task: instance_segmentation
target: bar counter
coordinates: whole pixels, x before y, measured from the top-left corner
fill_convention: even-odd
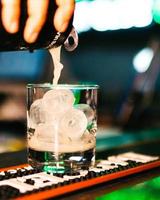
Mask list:
[[[156,195],[160,196],[160,183],[160,169],[160,165],[158,167],[127,176],[120,178],[116,178],[115,180],[111,180],[105,183],[98,184],[92,187],[87,188],[72,192],[68,194],[57,197],[56,199],[66,200],[68,199],[75,200],[73,199],[82,200],[87,200],[94,199],[98,200],[109,199],[116,199],[118,194],[119,198],[117,199],[125,198],[125,195],[130,194],[130,200],[134,199],[135,195],[136,189],[142,187],[138,190],[136,198],[138,198],[139,193],[139,199],[141,200],[142,196],[150,195],[148,199],[151,198],[154,200]],[[96,159],[106,159],[108,156],[115,155],[127,152],[137,152],[142,154],[156,156],[160,156],[160,139],[152,139],[151,141],[147,141],[135,142],[129,145],[119,146],[112,148],[100,150],[99,146],[97,149]],[[4,153],[0,155],[0,167],[3,168],[8,167],[15,166],[27,163],[27,150],[26,149],[16,152],[8,153]],[[154,185],[154,188],[149,186]],[[147,191],[151,191],[150,193]]]

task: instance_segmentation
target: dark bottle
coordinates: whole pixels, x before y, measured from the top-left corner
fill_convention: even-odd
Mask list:
[[[41,48],[48,49],[54,47],[61,46],[59,45],[65,44],[66,48],[70,51],[74,49],[78,44],[78,38],[76,33],[72,25],[73,20],[73,16],[72,18],[67,29],[64,33],[57,32],[54,27],[53,24],[53,19],[57,6],[54,0],[50,0],[47,14],[47,18],[45,23],[35,43],[30,44],[25,41],[23,37],[24,28],[25,26],[26,20],[28,16],[27,11],[27,0],[21,0],[21,12],[19,30],[17,33],[13,34],[8,33],[3,27],[1,19],[0,20],[0,51],[10,51],[27,50],[32,51],[38,49],[43,49]],[[1,13],[1,3],[0,5],[0,15]]]

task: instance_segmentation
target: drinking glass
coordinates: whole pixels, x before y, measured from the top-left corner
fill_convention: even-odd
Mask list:
[[[97,131],[97,101],[98,85],[87,84],[71,85],[60,84],[56,85],[48,84],[29,84],[27,87],[27,130],[28,152],[28,161],[31,166],[40,168],[44,171],[55,173],[77,172],[78,170],[87,169],[95,164],[96,133]]]

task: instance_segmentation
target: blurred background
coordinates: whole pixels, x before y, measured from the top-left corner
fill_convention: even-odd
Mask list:
[[[110,148],[119,145],[126,145],[142,141],[155,140],[160,137],[160,53],[160,0],[81,0],[77,0],[74,21],[74,25],[79,35],[79,47],[73,52],[67,52],[62,48],[61,60],[64,65],[60,81],[60,83],[71,83],[90,82],[98,84],[100,88],[99,92],[98,119],[97,150],[101,151],[105,148]],[[0,139],[1,143],[0,152],[15,151],[25,148],[26,128],[26,83],[38,83],[51,82],[53,74],[53,64],[50,56],[48,52],[44,50],[38,50],[33,53],[27,52],[0,52]]]

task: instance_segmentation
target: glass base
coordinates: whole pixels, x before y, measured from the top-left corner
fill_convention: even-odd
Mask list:
[[[58,156],[56,155],[52,152],[46,152],[36,151],[32,149],[28,149],[28,156],[29,154],[28,162],[31,166],[40,168],[41,169],[46,172],[53,173],[73,173],[79,171],[83,169],[87,169],[95,164],[95,149],[91,149],[84,152],[80,152],[64,153],[59,154]]]

